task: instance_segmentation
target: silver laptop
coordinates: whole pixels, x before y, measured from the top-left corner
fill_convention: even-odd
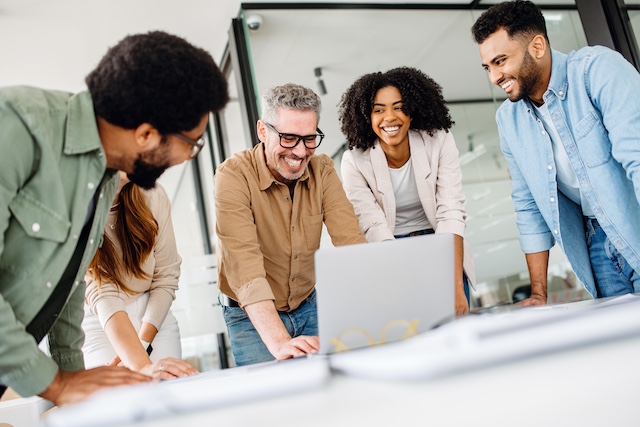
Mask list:
[[[374,243],[367,243],[347,246],[320,248],[315,254],[318,321],[321,354],[329,354],[406,339],[424,332],[455,317],[454,294],[454,234],[432,234]]]

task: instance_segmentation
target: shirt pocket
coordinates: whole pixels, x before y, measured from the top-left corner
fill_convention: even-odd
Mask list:
[[[606,130],[599,117],[595,111],[591,111],[574,127],[574,133],[577,144],[580,150],[580,155],[589,169],[606,163],[612,158],[611,147]]]
[[[303,222],[304,232],[308,250],[316,250],[320,247],[320,242],[322,231],[323,217],[322,213],[317,215],[313,215],[302,218]]]
[[[38,200],[30,196],[24,192],[19,192],[10,205],[10,209],[17,222],[28,237],[36,239],[49,240],[58,243],[65,243],[72,223],[56,213]]]
[[[71,225],[69,221],[62,218],[41,202],[24,193],[18,193],[11,203],[9,207],[13,217],[5,234],[5,249],[0,260],[0,271],[22,277],[29,277],[34,274],[39,275],[44,274],[52,268],[52,262],[67,240]]]

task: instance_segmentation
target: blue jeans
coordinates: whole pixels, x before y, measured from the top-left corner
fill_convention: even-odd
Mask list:
[[[263,342],[245,311],[238,307],[223,306],[223,315],[226,323],[232,351],[236,365],[241,366],[275,360]],[[303,301],[299,307],[290,312],[278,312],[283,323],[291,336],[295,337],[303,335],[308,336],[318,336],[316,293],[315,288],[312,293]]]
[[[423,230],[416,231],[406,234],[393,236],[397,239],[429,234],[433,234],[436,232],[432,229],[425,229]],[[468,307],[469,306],[470,296],[468,278],[463,272],[463,279],[464,291],[466,298]]]
[[[607,297],[627,294],[629,293],[640,292],[640,275],[629,265],[625,259],[613,245],[600,226],[596,219],[586,219],[586,241],[589,252],[592,270],[595,278],[597,293],[597,297]]]

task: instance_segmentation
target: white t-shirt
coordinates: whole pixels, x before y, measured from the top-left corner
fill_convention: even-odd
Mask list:
[[[585,216],[593,218],[594,215],[590,206],[580,188],[577,176],[570,163],[570,161],[557,130],[551,118],[546,103],[539,107],[534,105],[538,116],[542,121],[545,128],[551,138],[553,154],[555,159],[558,188],[563,194],[577,204],[581,205],[583,214]]]
[[[411,158],[401,168],[397,169],[389,168],[390,175],[396,203],[396,220],[395,224],[394,235],[401,235],[410,233],[416,231],[432,228],[427,218],[420,200],[416,183]]]

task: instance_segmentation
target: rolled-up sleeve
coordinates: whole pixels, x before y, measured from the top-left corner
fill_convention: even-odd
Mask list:
[[[221,166],[216,173],[215,182],[216,233],[219,239],[219,255],[224,261],[219,264],[220,274],[223,280],[220,284],[222,291],[236,297],[241,306],[247,305],[266,300],[275,300],[275,296],[266,277],[263,256],[258,238],[251,201],[250,187],[242,173],[235,165],[227,164]],[[271,211],[258,214],[273,216]],[[253,208],[260,209],[259,205]]]

